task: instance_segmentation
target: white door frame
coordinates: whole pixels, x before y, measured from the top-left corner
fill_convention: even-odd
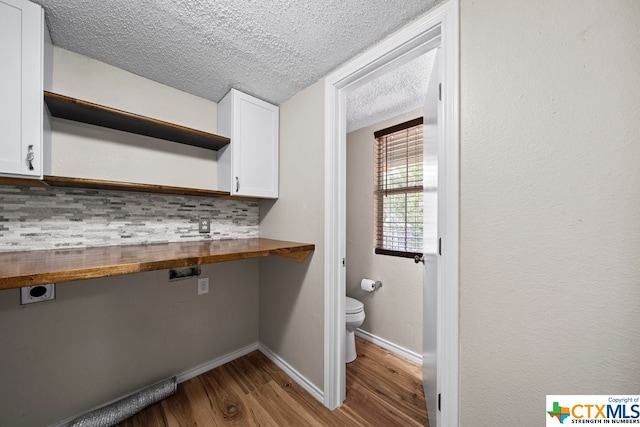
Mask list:
[[[344,351],[346,278],[344,264],[345,255],[346,217],[346,126],[345,92],[371,80],[397,64],[416,57],[440,44],[442,51],[443,71],[442,84],[443,122],[439,164],[444,170],[444,179],[439,182],[440,199],[446,214],[439,218],[442,242],[441,273],[438,278],[438,375],[441,398],[441,420],[443,426],[458,426],[458,384],[459,356],[458,323],[459,180],[459,0],[450,0],[380,43],[327,77],[325,81],[325,234],[324,269],[325,281],[324,304],[324,405],[330,409],[342,406],[346,393]]]

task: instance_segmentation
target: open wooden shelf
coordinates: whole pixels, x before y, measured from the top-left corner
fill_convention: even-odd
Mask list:
[[[215,197],[230,197],[230,192],[182,187],[167,186],[163,185],[144,184],[115,181],[53,176],[45,175],[43,181],[47,186],[56,187],[81,188],[99,189],[125,191],[130,191],[184,195]]]
[[[50,283],[70,281],[127,274],[180,267],[276,255],[303,261],[315,250],[315,245],[309,244],[258,238],[251,239],[204,241],[193,242],[64,249],[0,253],[0,289],[6,289]]]
[[[44,98],[52,116],[137,134],[172,141],[179,143],[213,150],[217,150],[230,143],[230,139],[222,136],[131,113],[63,95],[45,91]]]
[[[33,187],[55,187],[80,188],[141,192],[196,196],[225,198],[235,200],[259,201],[265,199],[261,197],[239,196],[231,196],[230,192],[195,188],[148,184],[81,178],[54,176],[44,175],[43,180],[5,177],[0,176],[0,185],[24,186]]]

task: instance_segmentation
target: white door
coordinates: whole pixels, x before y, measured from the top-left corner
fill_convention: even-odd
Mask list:
[[[438,265],[438,179],[438,142],[439,134],[438,125],[441,121],[440,82],[440,48],[438,48],[436,54],[429,82],[424,109],[424,179],[423,183],[424,231],[424,240],[423,259],[424,263],[423,284],[423,380],[429,420],[429,425],[435,427],[439,425],[440,415],[438,397],[439,393],[437,367],[438,331],[437,327],[438,311],[437,297]]]

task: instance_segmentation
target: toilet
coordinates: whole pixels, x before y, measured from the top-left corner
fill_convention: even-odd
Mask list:
[[[365,315],[363,303],[353,298],[346,297],[346,324],[345,347],[345,355],[346,363],[354,361],[357,356],[355,344],[355,330],[360,326],[361,326],[365,318]]]

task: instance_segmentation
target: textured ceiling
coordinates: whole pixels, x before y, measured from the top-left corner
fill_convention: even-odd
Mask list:
[[[195,95],[217,102],[233,87],[276,104],[280,103],[327,74],[332,70],[433,7],[438,0],[263,0],[32,0],[43,6],[54,44],[67,49]]]
[[[351,132],[415,110],[424,106],[426,94],[435,56],[435,49],[379,77],[347,94],[347,132]]]

